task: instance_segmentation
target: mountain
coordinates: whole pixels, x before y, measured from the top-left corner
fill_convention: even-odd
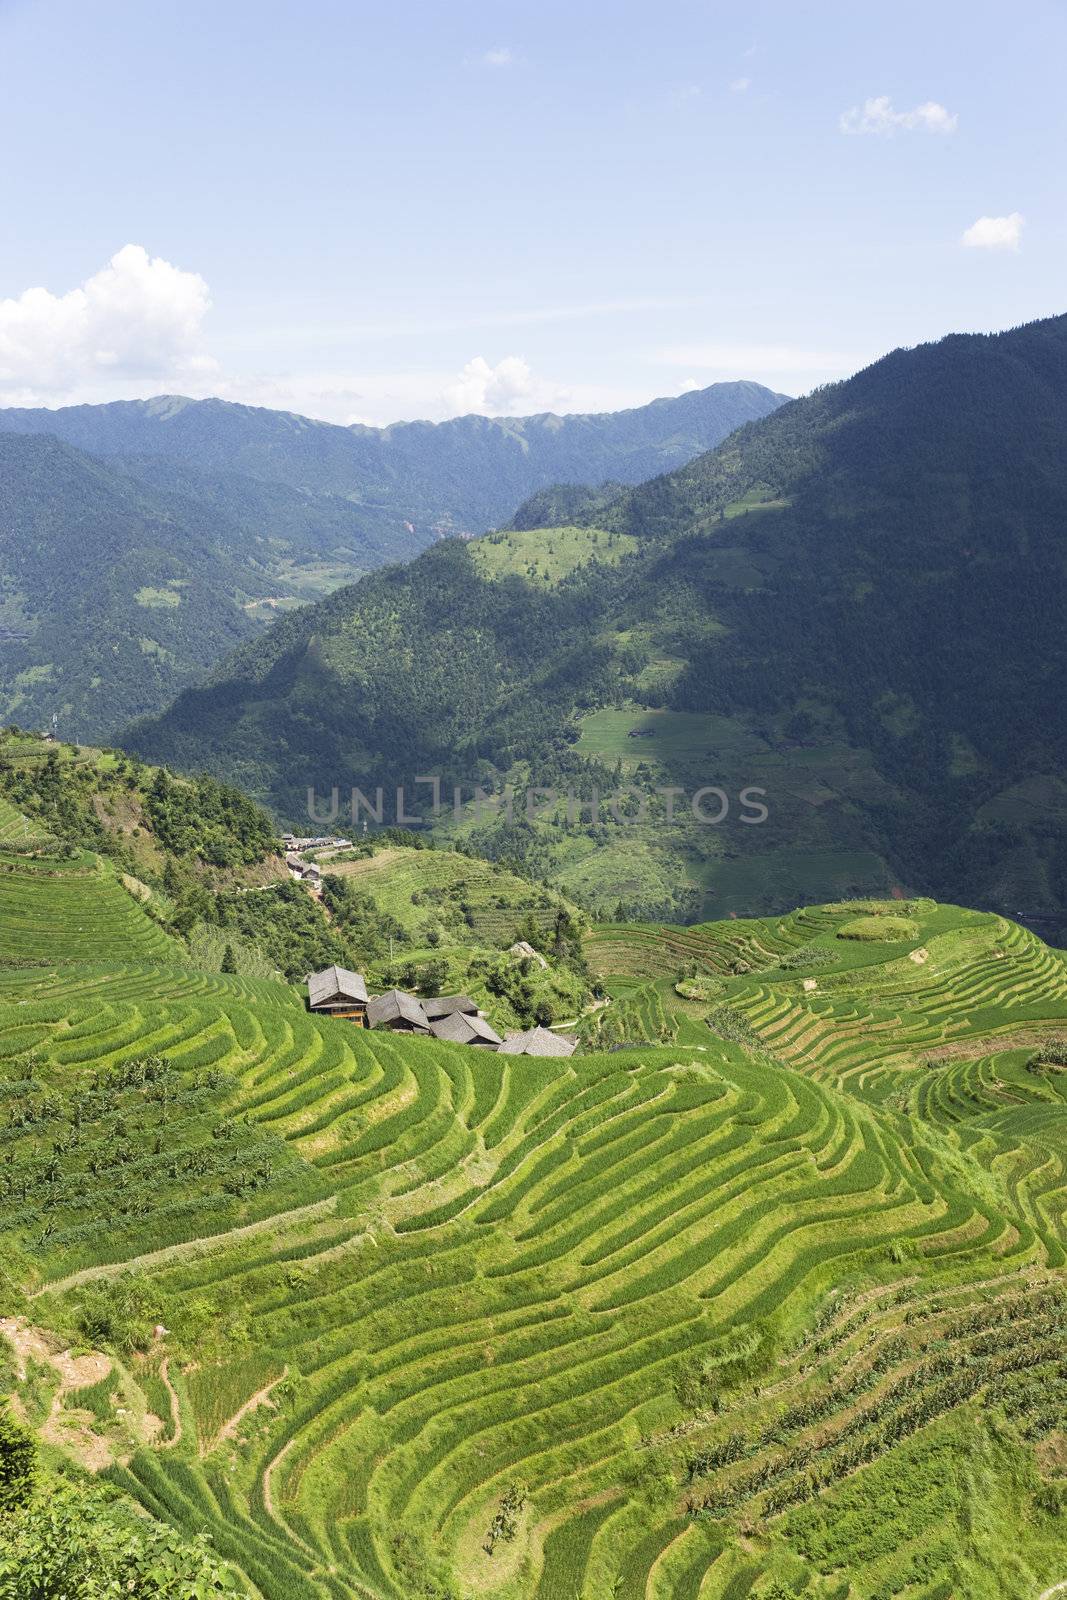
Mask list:
[[[130,739],[143,753],[236,776],[290,817],[302,814],[307,787],[391,786],[434,771],[457,783],[506,775],[546,783],[722,786],[733,808],[721,827],[697,820],[685,806],[669,825],[659,800],[647,824],[630,828],[612,818],[522,822],[478,833],[480,849],[509,851],[591,905],[687,917],[786,905],[804,896],[929,888],[1020,913],[1063,917],[1067,902],[1065,558],[1067,515],[1067,317],[992,336],[958,336],[889,356],[853,378],[783,407],[682,469],[622,493],[566,528],[504,531],[467,545],[449,543],[282,621]],[[760,789],[770,816],[757,828],[739,798],[745,788]]]
[[[52,437],[0,435],[0,720],[38,726],[57,714],[63,728],[98,735],[123,718],[159,708],[227,649],[257,629],[249,610],[271,589],[248,533],[193,499],[152,489]]]
[[[409,558],[447,533],[488,527],[537,487],[567,476],[635,481],[669,464],[687,460],[749,417],[762,415],[783,399],[756,385],[736,382],[617,414],[496,420],[472,416],[441,425],[403,424],[391,429],[342,428],[287,414],[211,401],[161,400],[47,410],[0,410],[0,718],[37,723],[57,712],[73,736],[98,739],[139,713],[160,710],[184,684],[277,612],[324,594],[389,561]]]
[[[755,383],[733,381],[615,413],[493,418],[472,415],[441,423],[409,422],[382,428],[335,425],[291,414],[210,399],[198,401],[177,397],[55,409],[0,410],[0,432],[48,432],[84,451],[107,458],[123,458],[129,471],[159,480],[158,457],[181,467],[185,491],[194,489],[232,515],[243,494],[264,495],[263,485],[279,486],[312,498],[304,513],[313,541],[321,546],[329,528],[349,555],[349,574],[411,553],[449,532],[480,532],[503,520],[534,490],[562,481],[597,482],[609,477],[632,484],[687,461],[724,438],[743,422],[765,415],[786,399]],[[350,521],[337,530],[330,522],[344,513]],[[314,528],[316,505],[328,528]]]

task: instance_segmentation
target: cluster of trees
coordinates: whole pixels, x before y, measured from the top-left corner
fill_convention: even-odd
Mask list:
[[[46,1471],[41,1464],[36,1437],[12,1417],[8,1409],[0,1407],[0,1600],[59,1600],[100,1600],[104,1595],[128,1596],[132,1600],[208,1600],[209,1595],[241,1593],[238,1579],[214,1553],[204,1535],[188,1538],[138,1511],[118,1491],[100,1482]]]
[[[239,790],[205,774],[191,780],[176,780],[163,768],[158,769],[145,795],[145,812],[162,847],[177,858],[195,858],[217,867],[250,865],[262,860],[276,848],[276,830],[263,810]]]
[[[1037,1075],[1042,1075],[1054,1071],[1067,1068],[1067,1039],[1059,1038],[1047,1042],[1027,1060],[1027,1070]]]

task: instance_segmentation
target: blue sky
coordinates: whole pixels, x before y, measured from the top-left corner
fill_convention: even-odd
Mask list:
[[[1067,310],[1066,12],[1063,3],[836,3],[588,0],[295,3],[237,0],[0,0],[0,404],[58,404],[164,392],[211,393],[343,421],[486,412],[610,409],[725,378],[748,377],[793,394],[852,371],[890,348],[957,330],[992,329]]]

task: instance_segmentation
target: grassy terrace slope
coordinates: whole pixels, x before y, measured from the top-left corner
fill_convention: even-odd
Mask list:
[[[908,909],[918,937],[892,946],[838,937],[858,908],[822,908],[772,922],[685,930],[706,983],[723,985],[712,1033],[699,1003],[676,996],[675,1039],[664,1045],[540,1062],[370,1034],[311,1018],[286,986],[198,973],[91,859],[57,866],[5,848],[0,863],[0,1058],[7,1115],[0,1166],[0,1261],[28,1294],[4,1309],[71,1338],[141,1320],[147,1354],[125,1353],[123,1373],[164,1422],[155,1447],[125,1445],[107,1396],[70,1396],[107,1447],[108,1475],[156,1514],[188,1530],[207,1528],[253,1595],[268,1600],[407,1600],[498,1595],[503,1600],[734,1600],[785,1595],[1029,1600],[1064,1575],[1063,1445],[1064,1075],[1023,1070],[1034,1040],[1067,1025],[1064,960],[1008,922],[921,903]],[[651,958],[641,975],[672,1005],[674,955],[651,962],[670,930],[632,930]]]

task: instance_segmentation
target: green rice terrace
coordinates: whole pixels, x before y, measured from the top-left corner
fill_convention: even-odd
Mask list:
[[[841,902],[774,918],[681,928],[596,924],[586,950],[611,999],[583,1022],[584,1050],[568,1059],[515,1057],[360,1029],[309,1014],[295,986],[199,969],[95,855],[58,856],[0,815],[0,1371],[16,1417],[36,1431],[48,1470],[91,1473],[185,1535],[204,1533],[252,1600],[847,1600],[1031,1600],[1067,1578],[1067,1044],[1066,958],[1008,920],[929,902]]]

